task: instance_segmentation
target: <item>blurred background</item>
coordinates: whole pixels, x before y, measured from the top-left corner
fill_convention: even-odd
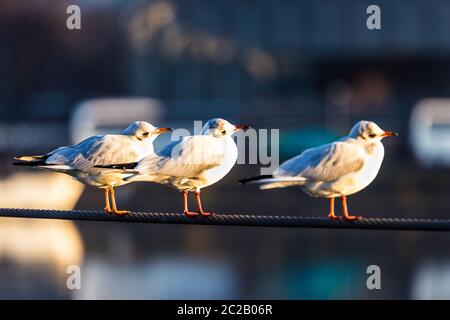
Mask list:
[[[347,133],[356,120],[374,120],[383,128],[401,133],[398,138],[385,140],[386,156],[379,176],[370,187],[348,199],[351,213],[371,217],[450,218],[448,199],[450,184],[450,5],[446,0],[346,1],[268,0],[172,0],[138,1],[118,0],[0,1],[0,207],[71,209],[103,209],[103,192],[79,184],[63,175],[11,167],[12,157],[22,153],[43,153],[61,145],[73,144],[94,133],[120,130],[133,120],[146,120],[161,126],[192,128],[193,121],[218,117],[264,129],[280,128],[280,158],[281,162],[311,146],[328,142]],[[30,220],[4,218],[0,220],[0,298],[117,299],[122,298],[145,299],[260,299],[413,299],[450,298],[450,234],[442,233],[189,226]],[[226,178],[203,192],[204,206],[212,212],[281,215],[326,216],[328,201],[309,197],[297,188],[260,192],[255,186],[238,187],[238,179],[259,174],[259,165],[236,165]],[[117,189],[120,208],[143,211],[179,212],[183,206],[180,194],[163,186],[139,183]],[[366,268],[373,263],[381,267],[382,289],[369,291],[366,286]],[[381,7],[381,30],[366,29],[366,8],[373,3]],[[81,8],[81,30],[66,29],[67,8],[74,3]],[[81,290],[66,289],[67,271],[69,265],[81,266]],[[163,145],[167,136],[156,142]]]

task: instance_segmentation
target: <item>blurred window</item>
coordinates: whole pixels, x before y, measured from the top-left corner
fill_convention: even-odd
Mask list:
[[[90,136],[97,134],[111,133],[115,131],[119,132],[126,128],[131,122],[140,120],[147,121],[151,123],[158,123],[164,113],[164,107],[159,101],[146,98],[105,98],[85,101],[78,105],[71,119],[71,137],[72,143],[76,143]]]
[[[419,101],[414,108],[410,120],[410,138],[413,151],[419,161],[422,165],[430,167],[438,165],[450,166],[450,99],[425,99]]]

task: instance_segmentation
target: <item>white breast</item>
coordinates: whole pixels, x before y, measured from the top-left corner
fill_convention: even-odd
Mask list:
[[[152,141],[147,141],[149,140],[138,143],[135,144],[135,151],[137,155],[136,163],[137,162],[141,160],[145,157],[149,155],[154,153],[154,146]]]
[[[384,157],[384,148],[382,142],[377,142],[374,148],[367,153],[365,162],[361,170],[356,173],[352,178],[354,181],[353,186],[346,191],[346,196],[357,192],[367,187],[376,177],[381,167]]]
[[[206,184],[201,187],[205,187],[211,185],[219,181],[232,169],[236,162],[238,155],[238,150],[236,145],[234,141],[231,137],[223,138],[224,153],[224,157],[223,161],[220,166],[210,169],[205,171],[203,175],[205,179]]]

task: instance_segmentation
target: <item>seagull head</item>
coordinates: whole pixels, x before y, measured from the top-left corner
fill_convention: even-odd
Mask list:
[[[209,135],[214,137],[219,138],[230,136],[237,131],[241,130],[245,131],[251,127],[244,125],[234,125],[227,121],[223,119],[219,118],[215,118],[207,121],[203,127],[201,133],[203,135]]]
[[[123,130],[122,134],[132,136],[141,141],[150,139],[154,140],[158,135],[162,133],[171,131],[171,128],[161,127],[155,127],[149,123],[144,121],[135,121],[128,126],[125,130]]]
[[[349,136],[355,139],[361,139],[367,141],[381,141],[383,138],[391,136],[397,136],[398,134],[394,132],[381,129],[377,124],[371,121],[363,121],[365,120],[357,122],[351,130]]]

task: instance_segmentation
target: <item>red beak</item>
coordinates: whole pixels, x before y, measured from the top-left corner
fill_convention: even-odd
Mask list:
[[[383,137],[398,136],[398,133],[390,131],[385,131],[383,135]]]
[[[252,127],[245,125],[235,125],[235,131],[240,130],[240,129],[244,131],[244,132]]]
[[[166,132],[172,131],[174,129],[165,127],[159,127],[161,128],[156,128],[154,131],[154,133],[159,134]]]

